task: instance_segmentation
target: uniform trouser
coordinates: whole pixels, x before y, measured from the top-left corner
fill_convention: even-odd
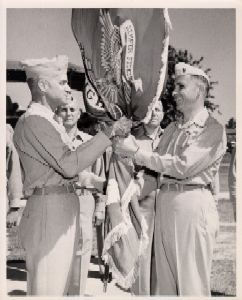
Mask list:
[[[76,254],[71,280],[70,289],[69,287],[68,295],[84,295],[87,280],[90,261],[92,251],[93,229],[92,223],[95,206],[95,201],[91,193],[86,195],[79,196],[80,206],[80,234],[77,253]]]
[[[32,196],[28,199],[19,227],[19,232],[22,245],[26,252],[27,284],[27,295],[46,296],[44,295],[55,296],[59,296],[66,295],[69,287],[70,278],[74,255],[76,251],[77,247],[79,232],[79,201],[77,195],[73,193],[72,194]]]
[[[211,192],[205,189],[203,190],[198,190],[179,192],[167,192],[161,191],[158,196],[156,207],[155,232],[155,251],[157,274],[157,295],[206,296],[210,296],[210,277],[213,251],[215,244],[215,237],[219,227],[218,214]]]
[[[138,276],[135,282],[131,288],[131,293],[135,295],[145,295],[147,296],[152,294],[151,284],[152,276],[155,276],[155,272],[154,267],[152,269],[152,263],[154,260],[153,241],[154,230],[155,210],[155,196],[156,190],[149,195],[143,200],[139,202],[141,213],[145,217],[148,227],[147,233],[149,238],[149,243],[144,257],[142,257],[140,263],[138,271]]]

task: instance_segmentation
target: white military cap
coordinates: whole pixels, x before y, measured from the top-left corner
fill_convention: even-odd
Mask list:
[[[28,59],[20,62],[20,66],[25,70],[27,78],[34,78],[40,76],[52,76],[66,75],[67,73],[68,61],[68,57],[64,55],[59,55],[51,59],[44,58],[38,59]]]
[[[175,77],[178,78],[179,76],[188,75],[195,75],[202,76],[207,79],[208,83],[210,83],[209,77],[208,76],[203,70],[190,65],[183,62],[179,62],[181,63],[176,64],[175,69]]]

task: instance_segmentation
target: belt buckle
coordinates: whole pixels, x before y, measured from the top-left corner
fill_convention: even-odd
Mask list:
[[[74,191],[75,193],[75,188],[73,183],[70,183],[67,185],[66,186],[67,193],[72,193]]]
[[[76,192],[76,188],[74,183],[72,181],[71,185],[74,193]]]
[[[175,182],[174,184],[176,188],[176,191],[180,191],[179,183]]]
[[[73,182],[69,185],[72,187],[73,191],[71,191],[75,193],[76,191],[76,187],[74,183]]]

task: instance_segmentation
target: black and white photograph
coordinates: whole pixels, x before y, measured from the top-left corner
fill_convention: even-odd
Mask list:
[[[4,74],[2,98],[6,96],[6,122],[2,131],[6,138],[6,152],[3,151],[6,162],[5,188],[1,202],[3,240],[1,254],[2,269],[1,280],[3,298],[8,297],[140,297],[239,297],[238,257],[236,183],[237,111],[236,107],[238,59],[238,17],[241,7],[229,2],[218,4],[214,8],[207,5],[168,7],[161,2],[151,2],[148,8],[136,2],[125,7],[120,1],[110,7],[110,3],[98,3],[92,7],[79,1],[69,5],[39,6],[1,5],[1,15],[5,17],[5,46],[1,67]]]

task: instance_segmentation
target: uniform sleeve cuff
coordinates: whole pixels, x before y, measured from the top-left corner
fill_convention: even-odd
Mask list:
[[[147,164],[145,163],[150,160],[152,153],[152,152],[144,150],[139,148],[135,154],[134,153],[134,158],[137,164],[142,166]]]

